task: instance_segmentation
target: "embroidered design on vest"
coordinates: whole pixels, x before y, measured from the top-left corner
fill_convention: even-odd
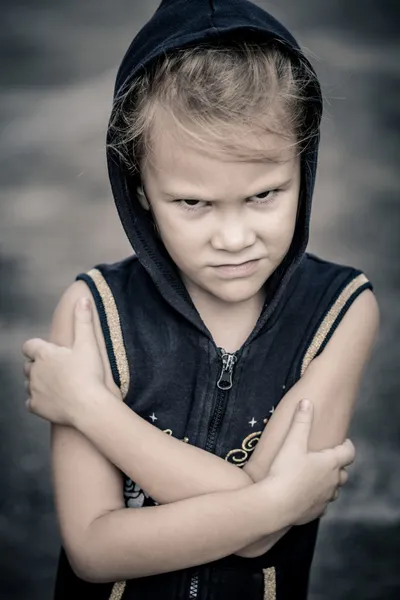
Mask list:
[[[341,312],[353,294],[363,286],[370,282],[364,274],[360,274],[347,285],[340,294],[324,318],[315,335],[303,358],[301,368],[301,377],[304,374],[311,361],[316,357],[327,337],[330,333],[335,323]]]
[[[125,502],[127,507],[132,508],[141,508],[146,500],[150,497],[144,490],[129,478],[125,478],[124,487],[124,496]]]
[[[241,448],[231,450],[226,454],[225,460],[234,464],[239,467],[243,467],[247,463],[249,456],[254,450],[261,436],[262,431],[258,431],[250,434],[243,440]]]
[[[234,464],[239,467],[243,467],[247,463],[249,456],[254,450],[263,432],[264,431],[258,431],[250,434],[243,440],[241,448],[231,450],[226,454],[225,460]],[[263,419],[264,426],[266,425],[271,417],[275,410],[274,405],[269,412],[270,416]]]
[[[92,269],[87,273],[93,281],[101,297],[103,303],[113,348],[117,365],[118,372],[120,377],[120,387],[123,398],[126,397],[129,387],[129,368],[123,339],[121,326],[117,307],[111,290],[103,276],[98,269]]]
[[[116,582],[113,586],[111,593],[109,597],[109,600],[121,600],[123,596],[126,586],[126,581],[122,581],[120,582]]]
[[[264,581],[264,600],[276,600],[276,572],[274,566],[269,568],[263,569]]]
[[[162,431],[168,435],[172,436],[173,434],[172,430],[170,429],[166,429]],[[185,442],[183,443],[187,443],[189,442],[189,438],[185,436],[181,441]]]

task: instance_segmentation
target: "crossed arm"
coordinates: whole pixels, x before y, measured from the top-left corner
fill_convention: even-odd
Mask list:
[[[82,499],[82,512],[97,514],[96,520],[106,516],[110,524],[129,527],[128,520],[134,511],[123,511],[120,475],[114,464],[135,481],[160,504],[180,506],[181,501],[192,499],[193,506],[204,496],[243,489],[266,477],[270,467],[287,433],[296,404],[303,397],[310,398],[314,404],[314,418],[309,450],[319,450],[337,445],[345,439],[351,417],[362,372],[370,353],[378,323],[378,311],[375,297],[367,290],[356,299],[322,354],[313,361],[300,381],[280,401],[247,465],[241,470],[216,456],[166,435],[140,417],[116,399],[119,393],[113,381],[97,315],[95,325],[106,373],[109,402],[100,402],[96,411],[82,416],[79,422],[79,431],[54,425],[52,439],[55,488],[60,524],[64,539],[69,539],[74,528],[73,515],[69,510],[68,497],[75,497],[85,485],[84,479],[92,488],[86,501]],[[84,282],[76,282],[65,294],[56,311],[51,332],[52,342],[66,346],[72,343],[72,311],[77,298],[89,294]],[[253,543],[249,543],[237,553],[242,556],[256,556],[266,551],[290,529],[284,527]],[[85,461],[85,474],[81,476],[75,471],[73,452],[77,461]],[[97,477],[89,475],[102,472],[101,485]]]

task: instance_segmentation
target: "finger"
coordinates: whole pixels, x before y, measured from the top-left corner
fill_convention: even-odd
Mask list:
[[[338,499],[339,495],[339,491],[340,490],[336,489],[333,496],[332,497],[329,502],[332,502]]]
[[[74,346],[90,344],[95,344],[97,347],[97,341],[94,328],[92,314],[91,301],[87,298],[82,298],[75,304],[74,319]]]
[[[340,470],[339,475],[339,485],[342,486],[348,481],[348,477],[349,477],[347,472],[344,468]]]
[[[29,378],[31,374],[31,371],[33,363],[32,361],[25,361],[23,369],[23,374],[24,372],[25,377]]]
[[[313,419],[313,402],[304,399],[298,403],[296,410],[293,416],[292,423],[286,438],[289,443],[294,443],[306,451],[308,447],[308,442],[311,430]]]
[[[24,356],[32,361],[43,356],[43,354],[45,351],[51,344],[40,338],[35,338],[26,341],[22,347],[22,352]]]
[[[348,466],[354,462],[356,453],[355,448],[351,440],[347,439],[344,443],[334,448],[334,452],[337,462],[338,466],[342,468]]]

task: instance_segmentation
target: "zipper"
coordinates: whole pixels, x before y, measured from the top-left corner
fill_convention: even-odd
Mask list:
[[[217,383],[217,387],[221,390],[228,390],[232,388],[233,382],[232,384],[233,370],[234,366],[237,362],[237,358],[236,353],[231,354],[227,353],[223,348],[219,348],[221,355],[222,363],[222,368],[221,373],[219,379]]]
[[[236,353],[230,354],[226,352],[223,348],[218,348],[222,362],[222,368],[216,385],[218,390],[214,412],[211,419],[205,449],[210,452],[214,450],[217,436],[222,420],[225,409],[228,393],[228,391],[233,387],[233,370],[237,360]]]
[[[237,353],[228,353],[222,348],[218,348],[219,355],[222,361],[222,365],[218,380],[216,384],[217,390],[217,395],[215,407],[211,420],[206,441],[205,449],[211,453],[215,448],[217,437],[221,424],[225,410],[229,390],[233,387],[233,373],[234,367],[238,360]],[[198,598],[199,586],[199,571],[195,571],[190,578],[189,591],[189,600],[194,600]]]
[[[189,600],[193,600],[197,598],[198,598],[199,577],[199,573],[197,570],[191,577],[190,581],[189,592]]]

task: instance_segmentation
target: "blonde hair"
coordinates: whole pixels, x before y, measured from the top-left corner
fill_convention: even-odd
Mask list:
[[[108,149],[118,155],[124,166],[133,174],[139,173],[141,161],[151,159],[153,133],[157,130],[158,116],[163,112],[171,118],[179,131],[183,132],[193,143],[206,148],[207,152],[225,152],[243,160],[277,160],[265,147],[254,143],[254,138],[269,132],[287,138],[288,146],[297,148],[301,152],[318,133],[320,114],[314,109],[310,120],[310,89],[319,89],[317,78],[309,63],[300,55],[294,59],[279,42],[258,44],[243,41],[227,45],[211,44],[181,49],[163,56],[149,68],[144,69],[115,100],[109,126]]]

